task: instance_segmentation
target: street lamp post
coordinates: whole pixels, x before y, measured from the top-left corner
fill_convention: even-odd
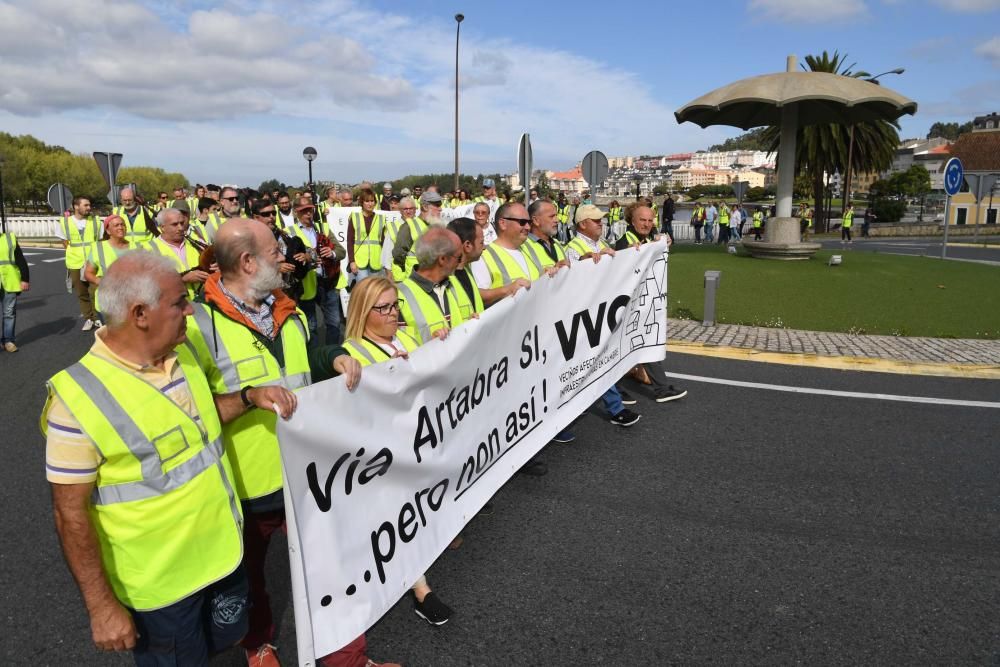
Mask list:
[[[464,18],[463,14],[459,13],[454,16],[456,23],[455,89],[455,165],[454,184],[453,191],[457,194],[459,187],[459,47],[460,25]]]
[[[315,202],[316,196],[314,191],[312,165],[312,162],[317,158],[318,154],[315,148],[308,146],[303,151],[303,156],[307,162],[308,166],[308,188]]]
[[[4,164],[4,157],[0,154],[0,232],[6,233],[7,229],[7,223],[6,219],[4,195],[3,186],[2,175]]]
[[[843,185],[842,218],[850,204],[852,168],[852,164],[854,137],[854,125],[852,124],[850,129],[848,159],[846,164]],[[891,74],[901,75],[905,72],[905,68],[897,68],[866,79],[866,81],[879,85],[878,79],[883,76]]]

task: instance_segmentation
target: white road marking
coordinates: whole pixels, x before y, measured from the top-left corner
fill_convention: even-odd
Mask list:
[[[57,258],[41,260],[46,263],[63,262],[65,261],[65,258],[61,257]]]
[[[1000,402],[977,401],[941,398],[847,391],[781,385],[766,383],[750,382],[677,373],[667,372],[666,376],[673,378],[720,385],[769,390],[791,393],[823,395],[850,398],[858,398],[912,403],[966,407],[976,407],[1000,409]]]

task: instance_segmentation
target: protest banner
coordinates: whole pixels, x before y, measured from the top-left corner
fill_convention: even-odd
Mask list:
[[[405,359],[393,359],[365,368],[357,390],[349,393],[339,377],[299,391],[299,407],[291,420],[277,425],[283,460],[296,623],[301,665],[341,648],[376,622],[435,560],[462,528],[513,474],[635,364],[664,359],[666,336],[666,245],[661,241],[593,262],[588,259],[540,280],[452,331],[444,341],[432,340]]]

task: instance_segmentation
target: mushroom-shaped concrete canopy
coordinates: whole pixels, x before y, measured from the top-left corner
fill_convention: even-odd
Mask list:
[[[782,247],[808,245],[790,242],[791,238],[799,238],[791,217],[795,161],[796,134],[799,126],[834,123],[850,125],[860,122],[880,120],[895,120],[904,114],[916,112],[917,104],[887,88],[865,80],[829,73],[796,71],[796,56],[788,56],[785,72],[748,78],[717,89],[691,102],[674,113],[678,123],[690,121],[704,127],[711,125],[729,125],[747,129],[760,126],[780,125],[776,203],[776,224],[769,225],[765,233],[768,238],[762,245],[775,244],[780,238]]]
[[[794,104],[797,108],[798,125],[829,124],[848,125],[879,120],[895,120],[905,114],[916,113],[917,103],[883,86],[861,79],[823,72],[785,72],[747,78],[714,90],[691,102],[674,113],[678,123],[690,121],[702,127],[713,125],[731,125],[745,130],[756,127],[781,124],[783,107]]]

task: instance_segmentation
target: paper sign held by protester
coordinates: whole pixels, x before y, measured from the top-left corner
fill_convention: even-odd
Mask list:
[[[513,474],[635,364],[664,359],[666,336],[666,253],[663,241],[620,252],[597,263],[583,261],[540,280],[452,331],[445,341],[432,340],[405,359],[395,359],[365,368],[359,388],[349,393],[340,378],[309,387],[299,393],[299,408],[290,422],[279,422],[278,432],[283,455],[296,616],[302,664],[337,650],[369,628],[412,586],[475,514]]]

